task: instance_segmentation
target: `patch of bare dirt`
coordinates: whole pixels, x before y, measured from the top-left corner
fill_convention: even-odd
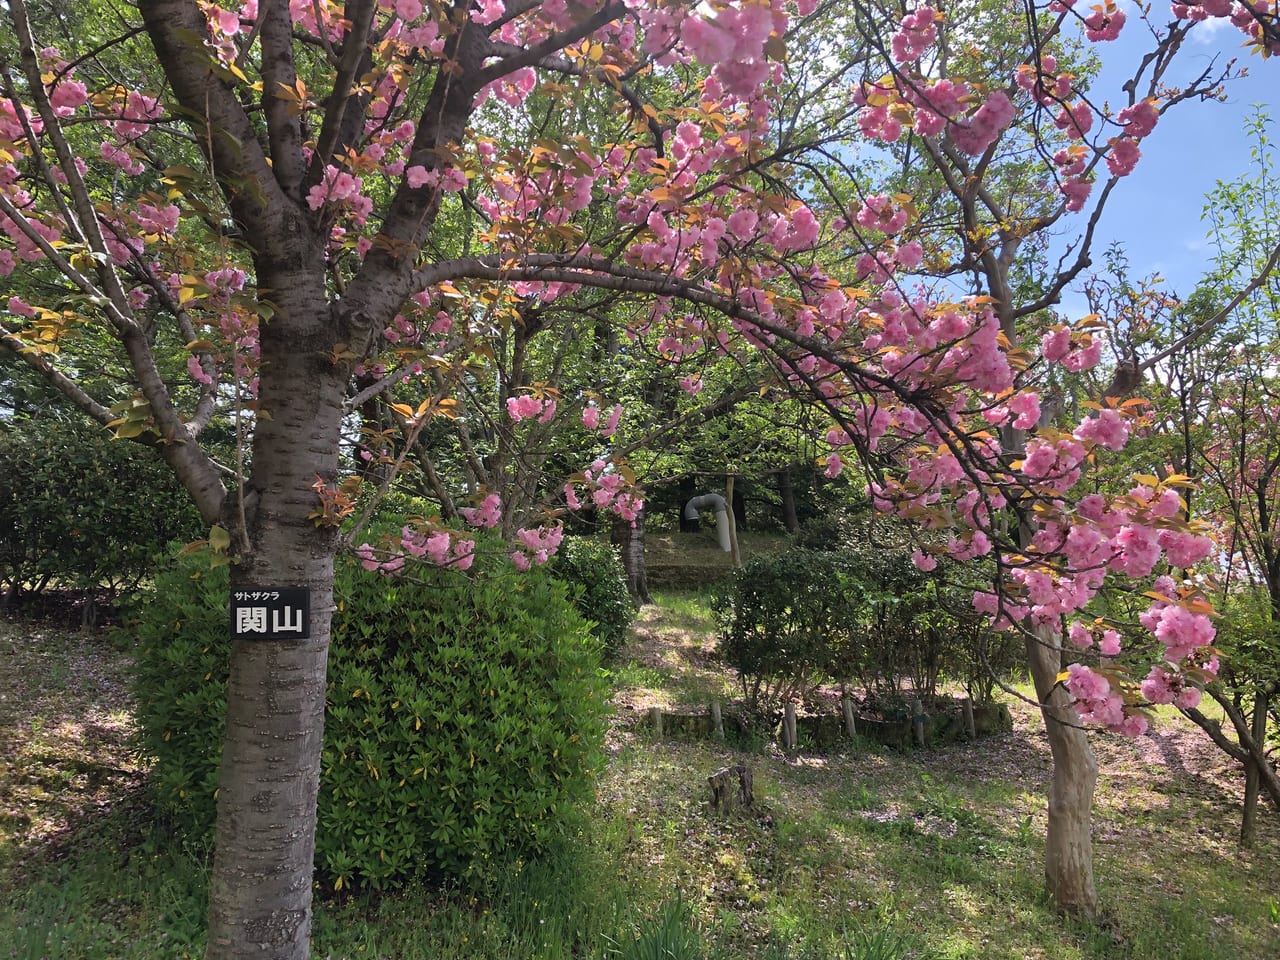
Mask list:
[[[128,676],[128,658],[98,634],[75,633],[38,623],[0,623],[0,861],[21,862],[44,851],[81,821],[107,810],[141,783],[145,773],[131,745],[134,726]]]

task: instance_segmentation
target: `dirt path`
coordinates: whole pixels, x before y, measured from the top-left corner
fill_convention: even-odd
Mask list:
[[[134,728],[128,678],[129,658],[100,634],[83,634],[29,623],[0,621],[0,867],[21,863],[30,856],[43,855],[52,841],[62,838],[79,823],[105,810],[140,783],[145,773],[129,742]]]

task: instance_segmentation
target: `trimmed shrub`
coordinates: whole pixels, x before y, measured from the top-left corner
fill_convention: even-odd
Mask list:
[[[549,565],[552,575],[569,586],[571,599],[582,616],[592,623],[592,632],[609,654],[616,651],[625,639],[635,615],[635,609],[628,590],[626,573],[616,547],[591,538],[572,537],[564,540]]]
[[[605,690],[597,645],[559,583],[544,572],[499,573],[500,559],[480,557],[470,576],[426,568],[412,578],[386,578],[340,557],[337,569],[317,831],[316,867],[338,888],[359,883],[385,888],[422,875],[482,878],[486,862],[504,855],[536,853],[562,833],[576,806],[591,794],[602,741]],[[214,822],[214,795],[224,719],[228,651],[227,574],[198,556],[182,559],[162,575],[132,624],[140,643],[137,677],[142,749],[155,758],[153,781],[158,803],[189,835],[208,837]]]
[[[749,708],[760,711],[802,694],[833,673],[842,650],[854,644],[862,605],[856,567],[845,554],[794,548],[779,554],[755,556],[712,596],[712,608],[720,629],[719,652],[738,671]]]
[[[166,464],[153,452],[132,443],[114,439],[98,426],[49,419],[0,421],[0,584],[17,593],[24,589],[37,590],[50,581],[82,589],[106,585],[113,592],[132,587],[151,571],[171,540],[196,540],[202,529],[198,513]]]
[[[918,696],[932,697],[941,678],[961,679],[979,702],[989,698],[995,682],[990,671],[1005,677],[1019,660],[1016,636],[992,632],[966,601],[966,591],[949,587],[915,567],[906,548],[863,544],[831,550],[792,549],[777,555],[755,557],[715,594],[712,605],[720,628],[720,653],[739,672],[748,706],[756,710],[776,707],[780,702],[803,695],[823,680],[855,681],[879,698],[893,700],[905,686]]]

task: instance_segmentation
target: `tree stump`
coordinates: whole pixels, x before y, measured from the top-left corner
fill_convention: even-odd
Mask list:
[[[707,778],[711,789],[711,806],[714,813],[728,813],[738,808],[751,808],[754,802],[753,789],[753,770],[740,764],[721,769]]]

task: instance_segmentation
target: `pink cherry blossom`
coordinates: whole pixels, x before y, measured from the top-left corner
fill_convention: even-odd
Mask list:
[[[1015,394],[1007,403],[1007,408],[1017,416],[1012,425],[1015,429],[1030,429],[1036,426],[1039,420],[1041,411],[1039,398],[1037,394],[1030,392]]]
[[[936,13],[932,8],[926,6],[904,16],[900,23],[900,28],[891,39],[893,58],[900,63],[918,60],[937,38]]]
[[[987,149],[1011,123],[1015,115],[1015,108],[1004,90],[997,90],[991,94],[979,109],[969,120],[949,129],[949,133],[952,139],[961,150],[973,155],[979,155]]]
[[[1114,409],[1104,409],[1094,416],[1086,418],[1074,432],[1074,436],[1078,439],[1088,441],[1114,451],[1120,450],[1126,445],[1129,435],[1129,425]]]
[[[615,435],[623,410],[622,404],[616,404],[611,411],[608,419],[601,431],[601,436],[607,438],[611,438]]]
[[[486,528],[493,528],[501,521],[501,500],[498,494],[489,494],[481,502],[479,508],[462,508],[460,512],[465,520],[471,525]]]
[[[1086,38],[1092,41],[1111,41],[1117,39],[1126,21],[1126,16],[1123,11],[1117,8],[1108,0],[1108,10],[1098,9],[1084,19]]]
[[[1136,139],[1140,139],[1147,136],[1154,130],[1159,118],[1159,110],[1155,101],[1151,99],[1144,99],[1121,110],[1116,117],[1116,122],[1124,126],[1126,135]]]
[[[1112,174],[1116,176],[1125,176],[1132,172],[1141,156],[1141,152],[1136,139],[1127,136],[1113,138],[1109,141],[1111,150],[1107,157],[1107,165]]]

